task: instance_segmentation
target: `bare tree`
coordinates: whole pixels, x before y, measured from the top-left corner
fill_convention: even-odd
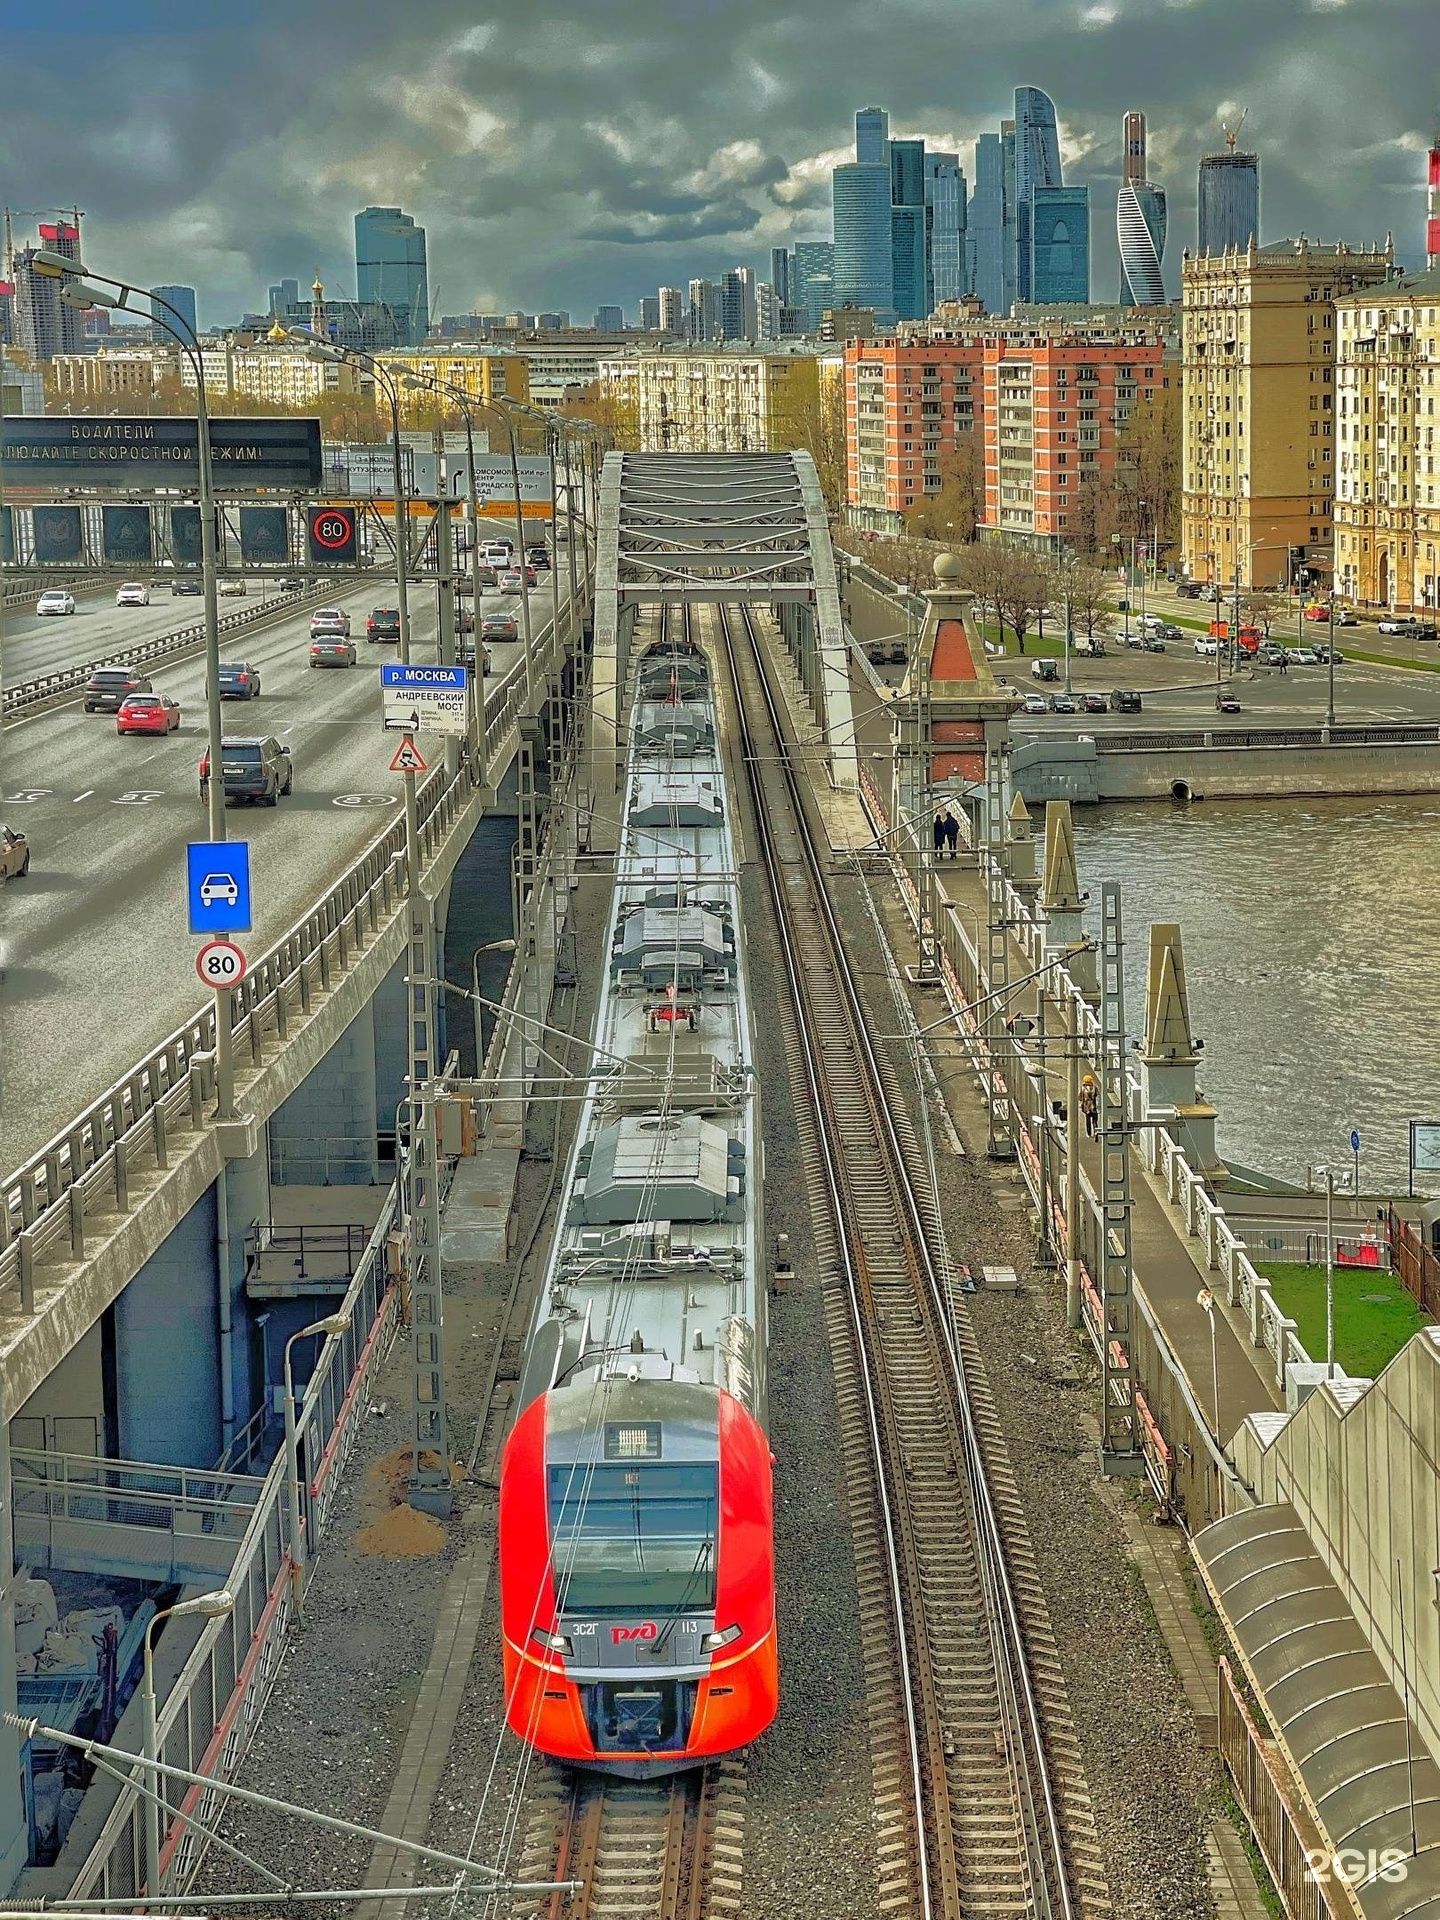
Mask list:
[[[1083,632],[1087,639],[1094,640],[1097,631],[1115,611],[1112,577],[1108,569],[1093,561],[1080,561],[1067,568],[1061,583],[1062,591],[1068,583],[1072,631]]]
[[[1026,634],[1053,597],[1056,587],[1056,570],[1048,558],[1019,543],[994,542],[1002,556],[995,598],[1003,629],[1007,623],[1016,638],[1018,652],[1024,655]]]
[[[983,447],[974,431],[958,435],[955,444],[939,460],[940,485],[937,491],[916,501],[906,512],[907,529],[919,536],[950,546],[971,543],[984,510],[984,474]]]

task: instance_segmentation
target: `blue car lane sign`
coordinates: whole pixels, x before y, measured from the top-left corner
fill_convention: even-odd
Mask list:
[[[249,931],[253,923],[248,841],[229,841],[222,843],[192,843],[187,846],[187,892],[190,931],[195,934],[214,935]]]

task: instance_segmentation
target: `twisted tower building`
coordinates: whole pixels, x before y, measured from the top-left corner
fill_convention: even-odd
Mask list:
[[[1146,123],[1144,114],[1133,110],[1124,116],[1124,175],[1117,202],[1117,232],[1121,261],[1119,299],[1123,306],[1163,305],[1166,300],[1162,268],[1167,226],[1166,192],[1146,179]]]

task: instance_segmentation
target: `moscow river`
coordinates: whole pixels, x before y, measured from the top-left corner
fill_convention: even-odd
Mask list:
[[[1350,1169],[1350,1128],[1362,1135],[1361,1183],[1366,1192],[1406,1190],[1409,1119],[1440,1119],[1440,802],[1432,799],[1121,805],[1075,809],[1076,845],[1082,884],[1092,897],[1091,930],[1098,933],[1100,881],[1121,880],[1126,944],[1126,1025],[1131,1036],[1142,1032],[1149,922],[1174,920],[1182,928],[1193,1028],[1206,1041],[1198,1080],[1220,1111],[1217,1139],[1222,1157],[1304,1184],[1306,1166],[1329,1160],[1339,1173]]]

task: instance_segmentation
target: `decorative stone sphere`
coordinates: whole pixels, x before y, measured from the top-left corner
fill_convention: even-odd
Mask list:
[[[933,570],[937,580],[943,583],[952,583],[959,579],[961,572],[961,564],[958,557],[952,553],[938,554],[933,563]]]

